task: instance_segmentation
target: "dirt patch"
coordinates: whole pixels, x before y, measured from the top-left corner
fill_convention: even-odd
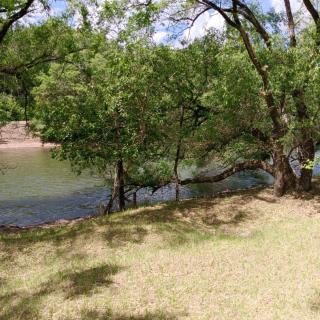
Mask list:
[[[41,147],[50,148],[56,145],[49,143],[43,143],[40,138],[32,134],[28,129],[28,127],[24,121],[14,121],[16,122],[11,122],[1,128],[0,133],[0,149],[17,148],[37,148]]]

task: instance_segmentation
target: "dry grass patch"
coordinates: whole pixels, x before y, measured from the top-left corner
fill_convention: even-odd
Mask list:
[[[140,320],[155,319],[218,319],[320,319],[320,230],[319,197],[315,195],[311,198],[298,198],[292,195],[279,199],[274,199],[269,189],[260,191],[250,191],[214,199],[187,200],[178,204],[172,203],[134,210],[108,217],[101,217],[64,227],[31,230],[18,233],[2,233],[0,240],[0,319],[63,319],[72,320],[81,319]]]

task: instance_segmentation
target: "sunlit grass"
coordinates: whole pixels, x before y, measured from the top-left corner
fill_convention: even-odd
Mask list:
[[[107,217],[101,217],[66,226],[17,232],[3,232],[0,237],[0,319],[66,319],[70,320],[81,319],[156,319],[316,319],[320,319],[320,198],[316,196],[305,199],[291,195],[281,199],[274,199],[270,190],[252,191],[216,199],[187,200],[178,204],[172,203],[143,208]]]

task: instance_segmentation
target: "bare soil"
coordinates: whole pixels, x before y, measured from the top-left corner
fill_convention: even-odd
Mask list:
[[[43,143],[40,138],[36,136],[29,132],[28,127],[24,121],[14,121],[16,122],[11,122],[6,125],[0,129],[0,149],[23,148],[41,148],[43,147],[47,148],[54,147],[54,144],[47,143]]]

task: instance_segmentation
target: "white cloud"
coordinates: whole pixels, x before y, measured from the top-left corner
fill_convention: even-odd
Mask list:
[[[271,1],[270,5],[277,11],[275,12],[280,12],[285,10],[284,1],[282,0],[271,0],[270,3]],[[290,0],[291,8],[293,12],[297,12],[302,6],[302,1],[298,0]]]
[[[223,17],[219,14],[215,12],[210,11],[206,11],[208,12],[203,13],[195,22],[192,27],[184,31],[184,38],[188,41],[193,41],[194,39],[203,37],[208,31],[208,30],[212,29],[223,30],[225,23]]]
[[[18,23],[20,23],[24,25],[29,25],[42,23],[49,15],[50,13],[50,11],[46,9],[43,5],[43,4],[38,1],[34,1],[36,2],[29,8],[31,9],[29,13],[28,13],[19,20],[18,19]]]
[[[153,39],[157,44],[164,42],[166,39],[170,34],[168,32],[164,31],[159,31],[154,34]]]

